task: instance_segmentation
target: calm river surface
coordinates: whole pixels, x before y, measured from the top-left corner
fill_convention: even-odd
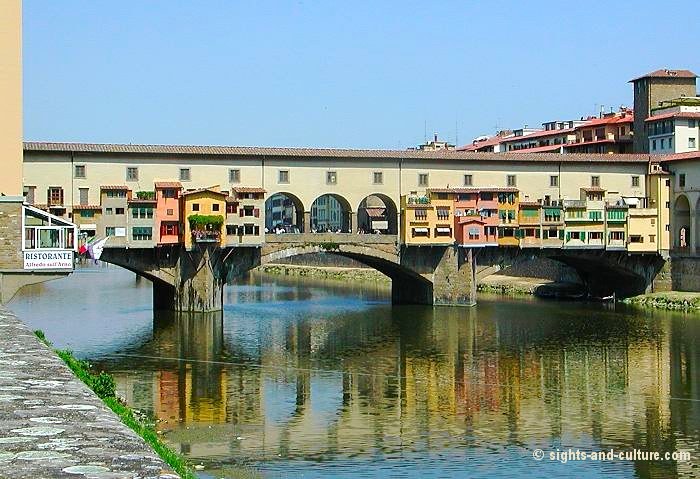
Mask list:
[[[68,348],[115,375],[119,392],[131,405],[160,419],[165,439],[194,462],[205,464],[204,478],[234,476],[236,465],[247,464],[266,477],[417,477],[581,477],[652,478],[700,477],[700,316],[590,304],[482,298],[476,308],[391,307],[387,287],[253,275],[245,284],[227,287],[224,313],[186,317],[152,313],[150,283],[118,268],[92,267],[60,280],[27,288],[9,304],[33,329],[42,329],[57,347]],[[571,448],[587,451],[665,451],[687,450],[693,453],[692,462],[598,461],[550,461],[548,453]],[[536,447],[545,451],[545,460],[533,460]]]

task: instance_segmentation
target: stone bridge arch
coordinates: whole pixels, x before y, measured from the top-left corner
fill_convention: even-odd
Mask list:
[[[592,296],[603,297],[614,293],[619,297],[627,297],[643,293],[650,289],[654,279],[665,263],[664,259],[656,253],[640,254],[630,254],[624,251],[589,250],[575,249],[529,249],[492,247],[482,249],[475,254],[476,276],[478,281],[509,267],[534,259],[550,259],[568,266],[575,270]]]
[[[388,236],[373,236],[376,242],[367,244],[338,242],[334,235],[322,235],[314,242],[286,242],[276,243],[272,241],[266,243],[261,252],[260,266],[291,257],[308,254],[323,253],[334,254],[355,260],[380,272],[392,280],[392,302],[402,304],[432,304],[434,295],[432,278],[427,274],[422,274],[402,262],[400,251],[395,241],[387,242]]]
[[[153,248],[104,248],[101,260],[124,268],[152,281],[154,309],[199,312],[222,310],[224,285],[260,265],[291,256],[321,252],[335,254],[356,260],[388,276],[392,281],[392,303],[397,304],[475,305],[475,282],[471,251],[451,246],[411,248],[399,245],[397,235],[319,234],[268,234],[262,247],[244,247],[222,248],[214,244],[199,244],[192,250],[186,250],[178,244]]]
[[[694,211],[691,210],[691,204],[688,197],[680,193],[674,201],[672,218],[674,219],[673,230],[673,247],[681,249],[690,248],[696,244],[697,232],[693,230],[692,226],[694,222],[693,217]]]

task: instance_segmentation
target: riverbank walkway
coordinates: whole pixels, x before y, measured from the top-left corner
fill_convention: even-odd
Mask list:
[[[121,421],[99,398],[78,379],[55,353],[37,339],[33,333],[12,313],[0,306],[0,478],[77,478],[82,477],[108,479],[127,478],[178,478],[147,444]]]

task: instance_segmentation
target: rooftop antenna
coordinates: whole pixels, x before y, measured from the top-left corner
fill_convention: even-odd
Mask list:
[[[459,145],[458,140],[458,121],[459,120],[455,119],[455,147],[457,147]]]
[[[427,120],[424,120],[424,143],[427,143]]]

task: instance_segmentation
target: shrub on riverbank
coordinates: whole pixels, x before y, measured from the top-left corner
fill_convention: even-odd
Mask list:
[[[692,311],[700,310],[700,293],[670,291],[668,292],[663,292],[646,294],[633,297],[622,300],[623,303],[648,307],[671,310]]]
[[[161,441],[152,424],[143,422],[136,417],[131,409],[120,401],[116,394],[116,388],[114,378],[104,371],[97,374],[91,372],[91,365],[86,361],[77,359],[70,350],[56,350],[52,345],[41,330],[35,330],[35,335],[55,352],[82,382],[86,384],[114,413],[118,415],[122,422],[144,439],[160,457],[178,473],[182,479],[193,479],[197,477],[185,460]]]

